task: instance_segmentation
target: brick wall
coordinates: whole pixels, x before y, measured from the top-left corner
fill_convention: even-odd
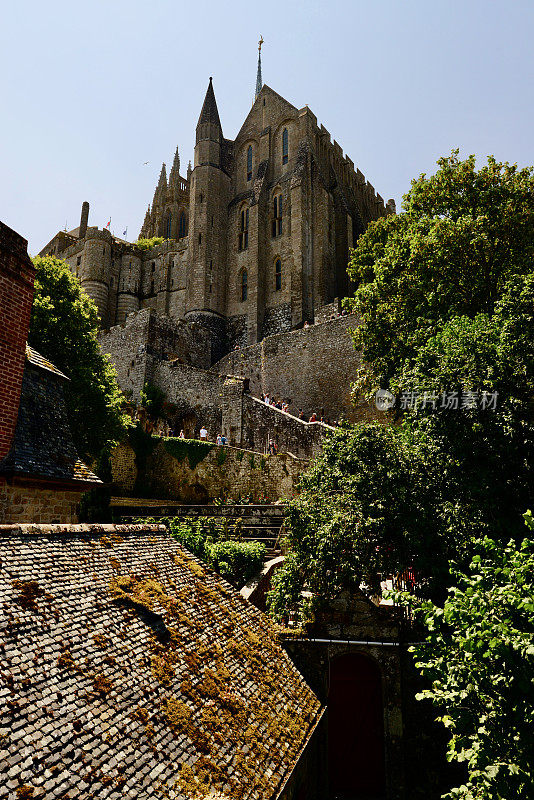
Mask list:
[[[33,295],[33,287],[35,271],[27,253],[27,241],[0,221],[0,363],[2,367],[2,379],[0,383],[0,460],[8,453],[14,433],[18,412],[25,359],[25,348],[29,327]]]
[[[144,495],[159,499],[179,500],[188,503],[208,502],[218,498],[238,500],[245,496],[251,496],[258,501],[273,502],[279,499],[294,497],[296,484],[300,475],[308,467],[308,462],[286,454],[274,456],[263,456],[257,453],[230,447],[223,448],[214,446],[202,461],[192,470],[186,457],[180,461],[167,451],[163,440],[147,458],[145,475],[143,479]],[[129,444],[121,444],[111,453],[112,477],[115,493],[127,496],[134,494],[137,472],[133,451]]]

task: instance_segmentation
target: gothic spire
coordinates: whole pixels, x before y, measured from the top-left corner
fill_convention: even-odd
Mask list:
[[[202,124],[214,124],[221,128],[219,116],[212,83],[212,77],[210,77],[208,87],[198,122],[197,127]]]
[[[262,36],[260,34],[260,39],[258,43],[258,57],[257,76],[256,85],[255,100],[261,91],[263,84],[262,80],[261,57],[261,48],[264,41]]]
[[[180,160],[178,146],[176,150],[172,167],[169,176],[169,186],[173,186],[178,184],[179,180],[180,166]]]
[[[166,166],[163,162],[162,166],[159,179],[158,184],[155,191],[152,206],[156,205],[160,199],[164,201],[167,188]]]

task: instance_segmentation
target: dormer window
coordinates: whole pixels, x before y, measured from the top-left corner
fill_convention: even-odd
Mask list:
[[[238,246],[238,250],[246,250],[248,247],[248,238],[249,216],[249,210],[248,206],[242,208],[240,215],[240,226]]]
[[[250,181],[252,179],[253,163],[253,158],[252,147],[250,144],[247,150],[247,181]]]
[[[283,198],[281,193],[276,195],[273,200],[273,208],[272,231],[272,236],[275,237],[281,235],[283,231],[283,224],[282,220],[283,212]]]
[[[287,165],[288,161],[288,130],[289,129],[285,128],[282,135],[282,163]]]

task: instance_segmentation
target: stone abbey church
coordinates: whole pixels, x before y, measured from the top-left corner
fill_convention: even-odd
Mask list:
[[[395,212],[394,200],[386,204],[316,118],[308,108],[297,109],[268,86],[261,84],[260,72],[255,102],[234,141],[223,134],[211,77],[197,124],[193,169],[190,164],[185,178],[181,176],[178,149],[168,177],[164,165],[139,238],[164,237],[165,242],[147,251],[88,224],[89,204],[83,204],[79,229],[58,233],[40,253],[64,257],[99,310],[103,329],[124,324],[129,314],[148,308],[173,321],[196,323],[205,330],[211,351],[208,360],[212,364],[232,350],[254,344],[269,336],[314,323],[321,308],[348,294],[347,266],[350,248],[370,221]]]

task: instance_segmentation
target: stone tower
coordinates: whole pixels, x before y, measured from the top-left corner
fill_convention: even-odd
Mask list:
[[[196,139],[193,170],[191,176],[189,222],[189,245],[186,290],[186,318],[200,323],[209,330],[212,336],[212,357],[215,359],[224,353],[225,338],[226,278],[226,223],[231,181],[228,169],[229,143],[224,139],[211,77],[196,129]]]

